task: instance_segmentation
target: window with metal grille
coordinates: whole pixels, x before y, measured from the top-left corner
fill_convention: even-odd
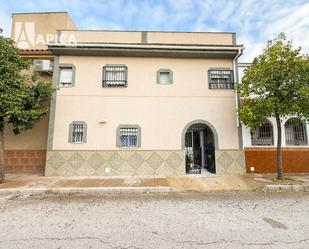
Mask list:
[[[251,131],[251,144],[254,145],[272,145],[274,144],[273,135],[273,128],[272,124],[268,121],[262,124],[262,125],[255,130]]]
[[[103,87],[126,87],[127,85],[127,66],[123,65],[107,65],[103,67]]]
[[[69,142],[72,143],[84,143],[86,142],[86,138],[87,126],[85,122],[81,121],[75,121],[70,124],[69,138]]]
[[[75,69],[74,65],[68,64],[61,64],[59,67],[59,85],[62,87],[69,87],[74,86],[74,79]]]
[[[234,83],[233,70],[221,69],[211,69],[208,71],[209,75],[209,88],[212,89],[234,89],[235,85]]]
[[[121,125],[117,127],[117,147],[124,147],[129,148],[140,147],[141,139],[141,128],[137,125]]]
[[[292,118],[287,121],[286,120],[285,127],[286,145],[293,145],[297,146],[302,145],[307,145],[307,138],[306,127],[305,123],[300,120],[295,118]]]
[[[138,129],[136,128],[120,128],[120,135],[121,147],[137,147],[138,131]]]

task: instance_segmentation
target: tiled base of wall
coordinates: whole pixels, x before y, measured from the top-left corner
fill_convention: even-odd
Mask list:
[[[44,174],[45,169],[46,155],[46,150],[5,150],[5,172],[8,173],[17,173],[17,174],[21,173],[40,174]]]
[[[251,172],[250,167],[254,167],[254,172],[259,173],[277,173],[276,158],[276,148],[263,148],[245,148],[245,152],[246,170],[248,173]],[[282,148],[283,164],[283,172],[288,173],[309,173],[309,148]]]
[[[243,150],[218,150],[215,152],[216,164],[216,173],[220,175],[224,175],[243,174],[245,173],[244,154]]]
[[[45,172],[47,176],[121,176],[144,175],[170,175],[185,174],[185,155],[183,150],[157,150],[153,151],[131,150],[127,150],[125,151],[47,151],[46,168]]]

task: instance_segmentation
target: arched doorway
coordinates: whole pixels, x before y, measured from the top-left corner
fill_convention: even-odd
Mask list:
[[[207,173],[207,172],[215,174],[216,172],[215,154],[215,150],[218,146],[217,139],[217,134],[213,126],[206,121],[200,120],[192,122],[185,127],[183,134],[183,148],[186,154],[186,174],[196,174]]]

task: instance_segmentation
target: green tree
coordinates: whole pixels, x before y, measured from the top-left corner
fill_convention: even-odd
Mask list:
[[[251,66],[245,70],[241,85],[240,83],[237,90],[241,100],[242,104],[238,111],[241,121],[252,129],[259,127],[268,117],[275,117],[278,132],[277,143],[277,169],[278,179],[283,179],[282,158],[281,145],[282,135],[281,124],[283,119],[289,116],[293,116],[303,120],[309,120],[309,57],[301,54],[301,48],[294,49],[291,41],[287,41],[285,36],[282,32],[275,40],[268,41],[267,45],[262,54],[255,58]]]
[[[35,122],[43,117],[48,111],[48,105],[47,101],[51,94],[53,89],[50,83],[42,81],[36,74],[29,74],[31,61],[22,59],[19,54],[19,50],[15,45],[13,41],[0,35],[0,183],[4,181],[5,176],[4,171],[4,127],[11,122],[14,134],[19,134],[24,130],[32,128]]]

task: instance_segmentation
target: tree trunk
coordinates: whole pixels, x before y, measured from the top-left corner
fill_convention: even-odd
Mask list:
[[[4,131],[2,130],[0,130],[0,185],[2,182],[3,184],[5,180],[4,157]]]
[[[282,135],[281,122],[280,117],[276,115],[277,133],[278,131],[277,140],[277,178],[279,179],[283,179],[283,175],[282,160],[282,150],[281,152]]]

